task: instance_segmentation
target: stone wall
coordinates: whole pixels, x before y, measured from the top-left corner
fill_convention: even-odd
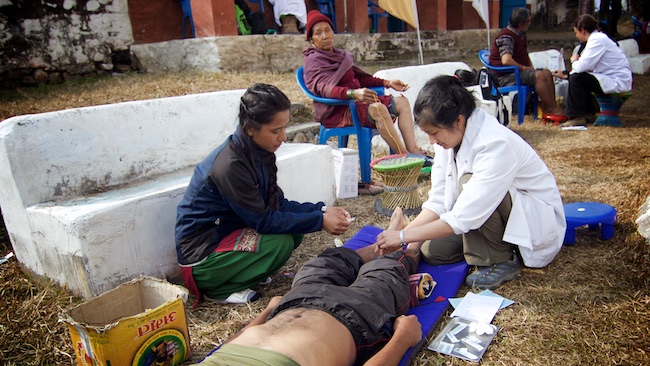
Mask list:
[[[295,70],[302,62],[302,48],[307,45],[303,35],[265,35],[210,37],[143,44],[135,44],[128,7],[136,3],[122,0],[0,0],[0,87],[9,88],[20,86],[62,82],[81,75],[93,75],[134,70],[154,72],[196,70],[213,71],[246,71],[259,70],[281,72]],[[418,59],[418,39],[415,31],[406,33],[336,34],[336,45],[353,53],[357,61],[366,64],[376,63],[390,67],[416,64]],[[449,31],[421,31],[421,42],[425,63],[452,60],[475,55],[479,49],[487,47],[487,35],[484,29]],[[546,48],[555,46],[550,41],[545,44]],[[492,30],[491,39],[496,35],[497,30]],[[532,49],[536,41],[531,40]]]
[[[113,71],[117,66],[118,71],[130,68],[128,48],[133,43],[133,39],[126,0],[64,0],[60,1],[44,0],[0,0],[0,85],[6,87],[61,82],[75,75],[92,74]]]

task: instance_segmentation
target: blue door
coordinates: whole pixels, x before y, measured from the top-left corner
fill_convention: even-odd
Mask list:
[[[500,0],[500,16],[499,27],[502,28],[507,27],[509,19],[513,9],[522,7],[526,7],[526,0]]]

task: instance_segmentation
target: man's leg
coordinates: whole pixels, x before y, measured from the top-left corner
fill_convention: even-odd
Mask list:
[[[550,70],[544,69],[537,69],[534,73],[535,80],[534,81],[535,90],[542,103],[542,109],[545,114],[561,115],[565,113],[557,104],[555,97],[555,86],[552,74],[551,74]],[[525,76],[523,74],[521,78],[525,80]]]

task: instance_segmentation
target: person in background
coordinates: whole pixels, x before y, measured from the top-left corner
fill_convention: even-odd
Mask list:
[[[435,265],[465,260],[468,264],[476,266],[476,270],[467,276],[465,282],[468,286],[480,289],[493,289],[521,275],[522,263],[530,267],[544,267],[553,260],[562,247],[566,226],[563,203],[554,176],[533,148],[516,133],[500,123],[485,111],[476,107],[476,100],[457,77],[441,76],[428,81],[420,92],[414,106],[415,121],[428,136],[435,150],[428,201],[423,203],[421,213],[405,227],[386,230],[377,236],[376,249],[380,254],[400,249],[406,245],[420,245],[422,260]]]
[[[285,131],[290,118],[290,101],[275,85],[255,84],[246,90],[240,101],[239,122],[236,131],[197,165],[186,192],[178,205],[175,233],[177,254],[185,285],[197,298],[197,302],[203,299],[221,303],[244,303],[255,300],[260,296],[249,287],[271,280],[267,276],[272,275],[287,261],[306,233],[324,230],[337,236],[348,230],[350,214],[341,207],[328,207],[323,203],[301,203],[287,200],[277,182],[276,151],[286,139]]]
[[[606,24],[606,32],[604,28],[602,31],[611,37],[618,37],[617,25],[622,11],[622,5],[621,0],[601,0],[599,10],[599,18],[601,24]],[[610,9],[610,4],[611,6],[611,12]]]
[[[304,29],[307,21],[307,15],[306,6],[304,0],[269,0],[269,2],[273,7],[275,23],[281,27],[281,34],[300,34],[300,29]]]
[[[490,64],[494,66],[516,66],[520,71],[521,82],[525,85],[533,86],[542,103],[543,113],[549,115],[564,115],[564,111],[556,104],[554,81],[550,70],[534,68],[528,54],[526,33],[532,21],[531,12],[526,8],[515,8],[511,14],[508,26],[500,31],[492,45],[490,56]],[[516,85],[516,77],[514,73],[497,72],[500,86]],[[518,113],[525,113],[525,111],[518,111]]]
[[[308,13],[305,35],[311,46],[304,49],[304,80],[307,87],[315,95],[336,99],[354,99],[357,103],[357,116],[363,126],[375,128],[396,155],[409,153],[425,155],[425,151],[416,145],[413,119],[410,104],[405,96],[378,96],[376,92],[368,87],[379,87],[392,88],[399,91],[406,91],[409,86],[400,80],[386,80],[374,77],[356,66],[350,52],[334,47],[334,36],[332,20],[315,9]],[[324,126],[330,128],[349,126],[353,124],[349,107],[328,105],[314,101],[314,118]],[[401,138],[394,124],[396,118]],[[360,186],[360,193],[364,187]]]
[[[598,110],[598,105],[592,94],[606,94],[626,92],[632,90],[632,74],[628,59],[623,51],[605,34],[599,31],[597,19],[590,15],[582,15],[575,21],[573,29],[577,39],[582,43],[586,43],[585,48],[579,53],[571,56],[571,70],[568,76],[558,73],[553,74],[558,77],[568,78],[569,82],[567,104],[567,114],[570,119],[560,126],[585,126],[587,122],[595,120],[595,114]]]

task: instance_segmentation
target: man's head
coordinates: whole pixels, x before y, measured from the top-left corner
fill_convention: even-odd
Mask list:
[[[509,25],[514,28],[518,29],[525,32],[531,24],[532,18],[531,12],[526,8],[515,8],[512,12],[509,21]]]

